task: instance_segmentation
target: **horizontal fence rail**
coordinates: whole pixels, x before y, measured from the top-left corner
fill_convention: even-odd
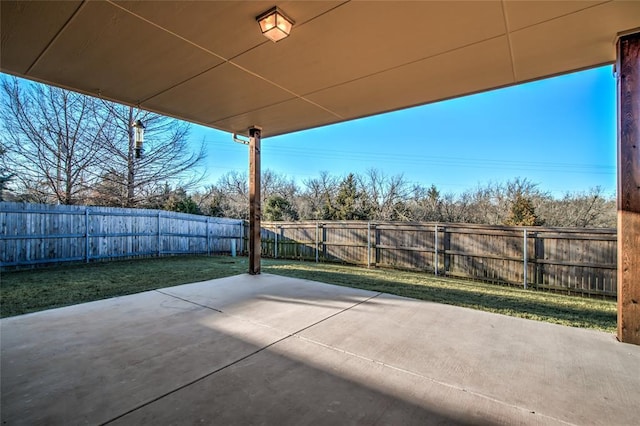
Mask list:
[[[615,229],[549,228],[536,226],[532,228],[463,224],[425,223],[399,223],[346,221],[342,222],[262,222],[262,252],[265,257],[344,263],[373,267],[384,267],[426,271],[443,276],[470,278],[495,283],[548,289],[562,292],[615,297],[617,290],[616,276],[617,268],[617,238]]]
[[[79,206],[33,204],[0,202],[0,266],[4,268],[74,261],[89,262],[93,260],[186,254],[230,253],[243,250],[244,221],[240,220],[216,218],[189,214],[156,210]]]

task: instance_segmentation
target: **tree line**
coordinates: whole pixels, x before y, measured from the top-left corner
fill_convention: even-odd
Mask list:
[[[40,203],[75,204],[162,209],[222,217],[248,219],[248,181],[246,172],[229,171],[208,187],[197,189],[204,173],[198,173],[205,156],[203,143],[194,152],[188,148],[190,124],[134,108],[44,85],[2,75],[0,108],[0,199]],[[271,170],[262,173],[262,218],[269,221],[334,220],[423,221],[563,227],[616,227],[615,197],[605,195],[600,187],[555,198],[527,179],[516,178],[507,182],[479,185],[460,194],[445,193],[435,186],[410,183],[401,175],[388,175],[378,168],[359,174],[332,175],[326,172],[300,182]],[[136,156],[132,124],[138,120],[145,124],[144,152],[140,159]]]
[[[515,178],[504,183],[491,183],[479,185],[460,194],[444,193],[434,185],[426,186],[410,183],[401,175],[388,175],[379,169],[371,169],[363,174],[350,173],[344,176],[338,176],[323,172],[316,177],[305,180],[299,185],[292,179],[267,169],[262,175],[262,218],[267,221],[330,220],[427,221],[529,226],[542,225],[556,227],[616,227],[615,197],[605,195],[600,186],[584,192],[567,193],[562,198],[555,198],[526,178]],[[189,197],[194,208],[191,212],[223,217],[248,218],[248,182],[246,173],[232,171],[225,174],[214,184]]]

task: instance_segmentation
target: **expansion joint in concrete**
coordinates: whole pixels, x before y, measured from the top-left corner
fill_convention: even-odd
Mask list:
[[[324,348],[350,356],[388,368],[399,372],[405,374],[420,378],[420,379],[429,381],[437,385],[446,387],[458,391],[464,392],[485,400],[511,408],[526,412],[563,424],[570,426],[576,426],[575,424],[567,422],[552,416],[549,416],[528,408],[506,403],[505,402],[485,394],[464,388],[454,384],[445,382],[425,375],[378,360],[360,355],[356,353],[339,348],[332,345],[328,345],[313,339],[308,338],[295,333],[295,337],[303,341],[320,346]]]
[[[173,389],[147,401],[101,424],[105,425],[109,424],[151,404],[177,392],[199,382],[260,353],[269,348],[319,324],[369,301],[381,295],[383,293],[376,293],[376,294],[338,311],[313,323],[268,344],[246,355],[239,358],[234,361],[205,374],[189,382],[179,386]],[[219,313],[225,314],[224,311],[208,306],[168,293],[157,290],[156,291],[163,294],[203,308],[215,311]]]

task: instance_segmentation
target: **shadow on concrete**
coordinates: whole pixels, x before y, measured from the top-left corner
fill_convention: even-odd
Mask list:
[[[470,398],[464,392],[448,389],[435,392],[433,382],[305,341],[291,334],[243,320],[157,291],[0,320],[2,340],[1,424],[196,424],[497,424],[493,417],[505,415],[493,407],[460,404],[459,398]],[[287,305],[297,302],[316,309],[311,302],[262,296],[275,311],[286,310]],[[318,304],[332,307],[331,300]]]
[[[591,327],[595,326],[601,329],[609,329],[616,326],[617,315],[615,311],[607,312],[591,309],[587,307],[561,306],[550,302],[540,301],[524,301],[518,298],[508,296],[488,294],[480,290],[474,289],[472,284],[465,290],[448,288],[431,283],[435,278],[430,278],[428,283],[418,285],[416,284],[399,283],[392,280],[368,277],[358,277],[357,270],[352,274],[337,272],[313,270],[313,280],[336,285],[398,295],[417,299],[504,314],[517,313],[522,317],[534,319],[542,319],[553,322],[562,323],[571,322],[577,326],[586,327]],[[299,278],[308,274],[308,270],[302,267],[298,267],[293,263],[287,263],[287,269],[280,269],[275,265],[264,267],[265,272]],[[583,317],[586,312],[590,318],[589,322],[580,322],[577,318]]]

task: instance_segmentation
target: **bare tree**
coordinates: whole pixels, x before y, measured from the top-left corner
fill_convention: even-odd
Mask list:
[[[114,205],[133,207],[155,203],[154,197],[159,197],[167,183],[186,190],[191,188],[201,180],[203,174],[198,171],[205,157],[204,143],[195,151],[191,151],[188,144],[190,124],[167,117],[130,107],[107,102],[103,102],[103,107],[111,114],[111,121],[106,133],[108,137],[104,147],[111,160],[101,176],[103,184],[98,187],[95,195],[98,200],[102,197],[114,201]],[[142,157],[137,158],[133,135],[133,123],[139,119],[145,126],[145,138]],[[110,191],[103,193],[99,190],[110,187]]]
[[[471,223],[472,213],[475,209],[471,197],[468,193],[463,193],[461,196],[457,197],[452,193],[446,193],[442,198],[441,210],[442,214],[441,219],[443,222],[456,223]]]
[[[335,204],[335,199],[338,191],[340,180],[336,177],[331,175],[327,172],[323,170],[318,178],[314,178],[308,179],[303,182],[303,189],[298,204],[298,210],[301,218],[308,220],[326,219],[330,216]]]
[[[7,152],[5,156],[6,167],[15,177],[15,187],[29,200],[72,204],[83,202],[88,189],[94,184],[101,161],[102,146],[105,140],[104,130],[108,121],[109,114],[103,111],[98,100],[72,92],[40,84],[21,81],[15,78],[3,77],[0,116],[3,144]]]
[[[570,227],[616,227],[617,216],[616,211],[615,197],[605,195],[602,187],[596,187],[584,192],[567,193],[559,200],[550,199],[540,204],[537,210],[547,226]]]
[[[127,199],[127,182],[126,175],[122,172],[118,172],[113,168],[102,173],[99,180],[94,186],[91,191],[88,198],[90,204],[102,206],[122,206],[122,200]]]
[[[7,151],[3,161],[14,180],[12,184],[20,198],[30,201],[67,204],[86,203],[133,207],[152,204],[167,184],[187,190],[197,183],[201,177],[199,169],[205,154],[204,145],[192,152],[188,144],[189,124],[177,120],[60,89],[3,76],[0,116],[3,144]],[[136,158],[132,125],[134,120],[143,120],[146,127],[146,141],[142,158]]]
[[[408,206],[410,214],[411,220],[420,221],[442,221],[443,213],[443,199],[440,192],[434,184],[427,188],[421,185],[414,185],[411,191],[411,197],[408,202]]]
[[[5,191],[8,191],[10,181],[14,178],[14,174],[10,173],[9,169],[6,166],[6,153],[7,151],[3,144],[0,138],[0,201],[5,201]]]
[[[210,215],[248,219],[248,177],[246,172],[231,171],[221,176],[215,184],[209,186],[203,194],[197,194],[194,198],[203,212]],[[289,204],[286,217],[291,218],[298,217],[296,206],[298,188],[294,181],[283,175],[267,169],[262,172],[261,181],[261,198],[264,210],[270,200],[275,200],[271,202],[283,206],[285,202]]]
[[[479,185],[475,188],[464,192],[459,199],[465,199],[468,205],[472,206],[464,220],[469,223],[493,224],[498,225],[512,222],[513,218],[511,217],[514,203],[521,203],[526,199],[531,204],[531,208],[535,210],[542,201],[550,196],[539,190],[538,185],[525,178],[521,178],[517,177],[504,183],[492,182],[483,185]]]
[[[231,171],[221,176],[216,183],[207,187],[203,194],[196,194],[194,198],[202,212],[208,215],[220,217],[229,217],[241,219],[248,219],[249,212],[248,209],[248,178],[246,172]]]
[[[269,169],[267,169],[262,172],[261,181],[261,191],[262,189],[261,197],[263,202],[274,196],[278,196],[284,198],[293,202],[297,195],[298,189],[294,181],[282,174],[277,173]]]
[[[407,220],[406,213],[406,202],[409,198],[410,191],[409,186],[403,175],[388,176],[382,171],[378,169],[369,169],[365,175],[359,177],[359,182],[362,189],[367,195],[367,200],[371,214],[371,219],[380,220]]]

